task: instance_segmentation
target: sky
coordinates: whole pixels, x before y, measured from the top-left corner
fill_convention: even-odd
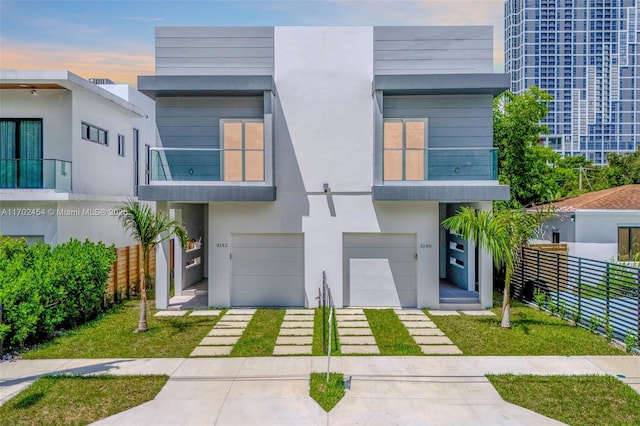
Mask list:
[[[0,0],[0,69],[27,69],[68,70],[85,78],[95,77],[108,78],[118,83],[136,84],[137,75],[154,75],[154,28],[158,26],[248,26],[391,25],[492,25],[494,29],[494,71],[503,72],[503,0],[413,0],[409,1],[369,0],[294,0],[282,1],[260,0],[249,1],[197,0],[182,1],[118,0],[73,0],[69,1],[49,0]]]

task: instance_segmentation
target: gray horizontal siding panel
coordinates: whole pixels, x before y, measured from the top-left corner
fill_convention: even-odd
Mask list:
[[[374,38],[374,49],[375,47],[375,42],[383,40],[425,40],[474,39],[493,39],[493,30],[492,26],[376,26],[373,28]]]
[[[493,101],[492,95],[471,95],[454,97],[424,96],[384,97],[383,106],[383,118],[428,118],[428,144],[429,148],[466,147],[480,147],[487,148],[493,146],[493,131],[492,127]]]
[[[491,37],[487,39],[459,40],[378,40],[374,41],[374,45],[375,49],[374,53],[376,57],[380,54],[386,51],[403,51],[408,54],[413,50],[469,50],[467,49],[489,50],[493,50],[493,41]]]
[[[157,65],[157,67],[165,68],[176,67],[187,67],[194,66],[199,67],[222,68],[267,68],[273,65],[273,59],[268,57],[164,57],[162,58],[156,57],[157,60],[162,60],[162,64]]]
[[[168,67],[156,66],[156,75],[161,76],[195,76],[214,75],[237,76],[251,76],[258,75],[273,74],[273,67],[265,68],[251,68],[245,67],[227,68],[195,67]]]
[[[155,28],[155,34],[156,38],[167,37],[175,38],[184,37],[196,37],[239,38],[247,37],[248,38],[269,38],[273,39],[274,35],[274,27],[202,27],[188,26],[164,27],[160,26]]]
[[[142,200],[155,201],[174,201],[178,202],[197,201],[201,202],[214,201],[276,201],[276,188],[271,186],[267,187],[263,186],[258,187],[250,186],[213,186],[191,185],[143,185],[139,187],[139,193],[138,198]]]
[[[220,119],[251,118],[260,119],[264,118],[264,102],[262,96],[236,98],[238,97],[161,97],[156,100],[156,119],[159,134],[164,147],[193,147],[220,148]]]
[[[155,62],[157,75],[247,75],[262,74],[273,75],[274,59],[274,27],[158,27],[156,31],[156,57]]]
[[[410,95],[433,94],[487,94],[498,95],[510,87],[510,74],[486,73],[458,74],[415,74],[407,73],[403,75],[385,75],[377,74],[374,78],[374,90],[382,90],[385,95]]]
[[[407,74],[411,73],[428,74],[434,74],[446,72],[457,73],[468,73],[489,72],[493,71],[493,63],[492,28],[488,26],[478,26],[474,27],[374,27],[374,73],[379,74]]]
[[[155,41],[156,49],[161,48],[228,48],[261,48],[261,47],[273,49],[274,45],[274,41],[272,37],[266,38],[260,38],[242,37],[238,38],[218,37],[157,37]]]
[[[451,49],[417,49],[402,51],[394,50],[376,51],[375,61],[379,63],[386,61],[392,61],[396,63],[400,61],[423,60],[458,60],[462,58],[469,59],[488,60],[487,56],[493,51],[490,49],[469,49],[467,45],[465,48],[457,50]]]
[[[399,186],[381,185],[372,187],[372,197],[374,201],[450,201],[487,201],[508,200],[510,197],[510,191],[509,186],[503,185],[480,185],[458,186],[451,185],[433,186]]]
[[[156,58],[160,57],[165,58],[264,58],[273,59],[274,52],[274,48],[234,47],[220,47],[216,48],[204,47],[182,47],[178,49],[172,48],[160,48],[156,47],[155,52]]]

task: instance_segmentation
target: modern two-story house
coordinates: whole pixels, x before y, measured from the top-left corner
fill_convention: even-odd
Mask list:
[[[490,255],[442,229],[440,222],[464,204],[488,211],[493,200],[509,199],[509,188],[497,183],[497,156],[492,144],[492,98],[510,86],[508,75],[493,73],[492,28],[486,27],[161,27],[156,29],[156,75],[139,77],[137,89],[155,98],[159,142],[151,151],[150,182],[140,187],[139,198],[151,201],[186,224],[192,242],[184,252],[176,248],[176,294],[195,281],[206,280],[209,306],[315,306],[324,271],[336,306],[380,306],[444,308],[448,301],[441,297],[441,286],[458,287],[478,306],[492,305],[492,263]],[[168,306],[167,267],[168,245],[158,252],[157,307]]]
[[[135,244],[122,230],[118,220],[119,206],[130,197],[136,197],[138,186],[145,182],[144,168],[145,154],[156,143],[155,108],[153,100],[127,85],[113,84],[96,84],[67,71],[0,70],[0,235],[24,237],[30,242],[41,241],[55,245],[72,239],[100,241],[120,247]]]

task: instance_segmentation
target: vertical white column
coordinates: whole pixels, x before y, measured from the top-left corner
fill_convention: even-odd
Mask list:
[[[181,296],[183,287],[183,272],[184,268],[183,251],[181,244],[179,239],[174,238],[174,250],[173,254],[174,258],[174,292],[175,296]],[[179,223],[182,223],[182,210],[178,209],[171,209],[171,217]]]
[[[478,265],[479,271],[479,292],[480,304],[485,308],[490,308],[493,304],[493,260],[491,255],[485,248],[480,248],[479,253]],[[492,203],[489,201],[484,201],[476,204],[476,207],[483,211],[490,211],[492,208]]]
[[[155,279],[156,307],[158,309],[166,309],[169,304],[169,243],[167,239],[156,248],[156,275]],[[156,202],[156,210],[168,215],[169,211],[167,202]]]

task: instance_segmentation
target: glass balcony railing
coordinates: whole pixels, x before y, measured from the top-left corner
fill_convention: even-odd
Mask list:
[[[221,181],[228,182],[264,182],[264,149],[223,149],[213,148],[209,149],[191,148],[151,148],[150,178],[151,182],[182,182],[186,181],[213,182]]]
[[[384,182],[417,181],[478,181],[497,180],[497,150],[493,148],[431,148],[427,149],[384,149]]]
[[[0,188],[23,189],[52,189],[59,192],[71,192],[72,188],[72,162],[54,159],[0,159]]]
[[[454,149],[445,149],[433,148],[428,150],[428,165],[427,180],[497,180],[498,176],[498,164],[497,149],[493,148],[489,148],[480,149],[476,148]]]

